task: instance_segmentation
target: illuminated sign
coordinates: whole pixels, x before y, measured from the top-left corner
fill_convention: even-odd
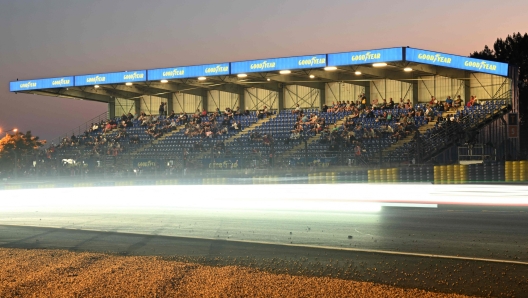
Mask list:
[[[219,169],[236,169],[239,167],[238,162],[238,160],[230,159],[217,158],[217,159],[204,158],[203,160],[202,158],[202,162],[205,167]]]
[[[471,58],[423,50],[411,48],[406,48],[406,60],[408,61],[439,66],[462,69],[465,70],[492,74],[504,76],[508,76],[508,64],[504,63]]]
[[[231,74],[235,74],[257,72],[277,71],[284,70],[289,70],[311,68],[322,68],[327,66],[326,55],[312,55],[310,56],[301,56],[282,58],[276,58],[257,60],[234,62],[231,63]]]
[[[383,62],[403,61],[403,51],[401,47],[396,48],[380,49],[377,50],[363,51],[350,52],[342,53],[328,54],[328,66],[337,66],[350,65],[369,64]]]
[[[74,86],[74,77],[60,77],[58,78],[51,78],[31,80],[10,82],[10,91],[13,92],[28,90],[43,89],[57,88],[70,87]]]
[[[120,72],[114,73],[98,74],[75,76],[75,86],[81,86],[101,84],[114,84],[132,82],[139,82],[146,81],[146,70],[137,70],[139,71]]]
[[[158,162],[160,161],[153,159],[155,160],[147,159],[135,159],[133,162],[134,166],[140,168],[149,168],[156,167],[161,164]]]
[[[228,75],[230,74],[229,63],[223,63],[219,64],[201,65],[194,66],[172,67],[174,68],[158,69],[148,70],[148,81],[167,79],[174,79],[196,77],[207,76]]]

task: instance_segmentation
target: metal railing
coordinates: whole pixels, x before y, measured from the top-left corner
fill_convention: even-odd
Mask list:
[[[57,137],[52,139],[51,142],[48,142],[48,145],[56,144],[60,144],[60,143],[64,138],[68,138],[72,135],[80,135],[82,134],[90,128],[92,123],[101,123],[99,122],[108,120],[109,115],[107,111],[95,117],[76,127],[62,134]]]

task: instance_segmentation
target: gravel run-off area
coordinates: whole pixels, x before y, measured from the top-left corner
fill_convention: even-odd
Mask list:
[[[236,266],[215,267],[167,260],[159,257],[137,256],[123,256],[99,253],[73,252],[62,250],[34,249],[12,249],[0,248],[0,297],[469,297],[463,295],[428,292],[423,290],[400,288],[366,282],[360,282],[324,277],[310,277],[268,273],[253,269]]]

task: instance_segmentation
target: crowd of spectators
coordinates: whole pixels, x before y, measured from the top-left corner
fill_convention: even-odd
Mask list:
[[[242,128],[241,122],[234,119],[234,115],[240,115],[238,108],[234,111],[228,107],[222,112],[217,108],[215,112],[209,113],[204,110],[198,110],[190,117],[183,113],[179,118],[181,123],[185,124],[185,128],[184,135],[191,137],[199,137],[203,139],[210,138],[214,138],[221,135],[227,135],[231,131],[240,131]]]
[[[428,122],[437,121],[440,127],[445,127],[450,122],[457,122],[458,118],[444,119],[441,115],[442,111],[457,110],[464,105],[469,106],[480,105],[478,100],[474,95],[465,105],[458,94],[454,99],[448,96],[444,101],[438,101],[433,95],[427,104],[415,108],[409,100],[400,99],[398,104],[393,99],[373,100],[369,106],[363,93],[355,100],[334,102],[331,106],[324,105],[321,110],[324,113],[348,113],[343,125],[328,126],[324,117],[317,113],[305,113],[298,104],[292,111],[297,117],[287,141],[299,140],[304,133],[319,134],[321,143],[330,144],[330,150],[337,150],[343,146],[355,148],[361,145],[364,140],[381,138],[397,141],[410,135],[417,129],[416,118],[423,116]],[[133,133],[129,135],[128,127],[142,127],[152,139],[156,139],[184,125],[184,135],[201,139],[194,144],[195,150],[203,151],[203,140],[210,139],[242,129],[241,122],[235,120],[235,115],[249,115],[249,111],[241,111],[239,107],[235,109],[225,108],[223,112],[218,108],[213,112],[198,109],[194,114],[180,113],[179,115],[172,111],[166,115],[166,104],[162,104],[159,109],[160,115],[148,115],[142,112],[136,116],[129,113],[115,119],[93,123],[83,134],[62,139],[59,144],[50,146],[45,153],[49,159],[59,150],[73,150],[77,149],[85,155],[97,156],[104,155],[117,156],[126,150],[124,144],[139,145],[142,138]],[[261,135],[255,131],[250,136],[251,142],[261,142],[269,147],[274,141],[272,136],[268,134]],[[259,119],[271,116],[269,109],[265,106],[255,113]],[[361,118],[369,118],[379,125],[365,125]],[[225,147],[220,144],[214,146],[216,152],[225,153]]]

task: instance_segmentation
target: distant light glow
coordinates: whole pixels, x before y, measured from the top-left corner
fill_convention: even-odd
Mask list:
[[[332,71],[337,70],[337,67],[333,66],[327,66],[329,67],[325,67],[324,70],[327,71]]]
[[[247,76],[247,74],[243,73],[239,74],[238,73],[237,77],[242,78],[248,77]]]
[[[96,89],[100,87],[99,85],[95,85],[94,88],[96,88]]]
[[[198,79],[199,81],[203,81],[207,79],[206,77],[200,76],[202,77],[198,77]]]
[[[309,76],[311,79],[315,78],[315,74],[314,76],[313,74]]]
[[[375,63],[371,65],[374,67],[383,67],[387,66],[387,63]]]
[[[159,82],[163,83],[168,83],[168,80],[164,79]]]
[[[291,70],[282,70],[278,72],[281,74],[290,74],[291,72]]]
[[[301,211],[372,212],[379,212],[382,206],[379,202],[366,202],[350,200],[316,198],[312,196],[306,199],[296,195],[292,197],[290,191],[284,192],[285,188],[278,185],[180,185],[176,186],[133,186],[111,187],[104,188],[105,197],[99,196],[101,188],[67,188],[12,190],[4,192],[11,198],[2,207],[3,211],[27,210],[27,208],[47,208],[51,209],[58,208],[78,209],[89,208],[93,209],[118,210],[154,207],[159,208],[186,208],[215,210],[216,209],[258,210]],[[189,200],[183,197],[152,196],[148,195],[160,191],[169,193],[176,191],[183,193],[194,193],[198,191],[202,193],[215,193],[214,197],[205,195]],[[119,195],[124,192],[135,193],[133,197],[123,198]],[[279,196],[270,196],[268,191],[281,191]],[[259,194],[249,198],[246,194],[255,191]],[[43,201],[42,196],[48,198]],[[72,200],[72,196],[78,199]]]
[[[363,73],[360,71],[355,71],[355,75],[360,75]]]
[[[267,78],[267,81],[271,81],[271,79],[269,78]]]
[[[407,72],[411,72],[413,69],[409,67],[407,67],[403,69],[405,70],[403,71]]]
[[[129,86],[133,85],[133,83],[132,82],[128,82],[124,85]]]

